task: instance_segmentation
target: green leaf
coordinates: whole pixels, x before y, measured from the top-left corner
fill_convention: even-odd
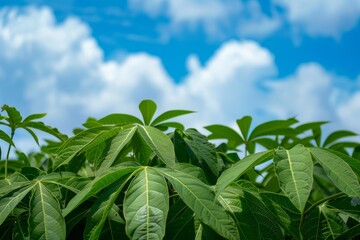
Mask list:
[[[20,202],[31,190],[34,186],[35,185],[29,185],[22,188],[19,188],[12,192],[0,198],[0,224],[1,226],[8,216],[13,210]]]
[[[119,180],[115,182],[110,186],[108,187],[104,193],[102,193],[95,203],[91,208],[88,214],[85,228],[84,233],[84,239],[98,239],[102,231],[103,227],[111,212],[114,211],[116,215],[120,214],[114,210],[114,203],[127,181],[123,181],[123,179],[119,179]]]
[[[65,239],[66,235],[66,230],[65,221],[61,213],[61,210],[59,202],[51,192],[39,180],[36,184],[35,190],[32,195],[30,202],[29,227],[29,235],[30,239],[45,239],[54,240],[58,239],[61,240]]]
[[[24,122],[32,121],[33,120],[42,118],[46,116],[48,114],[44,113],[40,113],[38,114],[32,114],[26,117],[23,121]]]
[[[47,133],[57,138],[62,141],[65,141],[67,138],[67,136],[59,132],[59,130],[57,129],[46,125],[42,122],[36,122],[31,121],[27,122],[22,122],[19,126],[23,128],[31,128],[39,130]]]
[[[319,207],[314,207],[316,208],[311,209],[305,217],[303,226],[302,227],[301,232],[302,230],[303,239],[310,240],[321,240],[323,239],[321,235],[322,233],[322,223],[324,219]]]
[[[289,198],[283,195],[270,192],[264,192],[259,194],[260,195],[268,209],[277,220],[280,225],[295,239],[302,239],[299,227],[301,218],[301,214],[297,208],[293,204],[289,199]]]
[[[250,135],[249,140],[262,136],[273,135],[281,135],[285,134],[287,135],[292,134],[296,135],[297,132],[289,127],[294,124],[298,122],[295,118],[291,118],[287,120],[276,120],[263,123],[254,128]]]
[[[9,138],[11,137],[7,135],[4,131],[0,130],[0,139],[4,140],[6,143],[10,144],[10,145],[15,147],[15,145],[11,138]]]
[[[215,195],[211,188],[196,178],[195,178],[176,170],[162,168],[157,170],[162,172],[167,180],[168,180],[188,207],[193,210],[197,217],[204,223],[208,225],[212,228],[219,234],[226,238],[235,240],[239,239],[239,234],[235,223],[231,216],[226,213],[223,208],[216,200]]]
[[[77,155],[83,151],[91,148],[111,137],[116,134],[120,130],[116,128],[108,130],[110,128],[104,127],[100,127],[98,128],[94,128],[84,131],[73,137],[66,140],[63,144],[57,151],[55,159],[53,161],[53,168],[55,169],[60,166],[68,163]]]
[[[165,234],[165,229],[167,216],[169,209],[169,198],[167,185],[164,177],[155,170],[148,167],[145,167],[131,182],[126,192],[124,202],[124,216],[126,220],[126,232],[130,239],[162,239]]]
[[[322,233],[324,239],[334,239],[340,235],[347,230],[347,228],[345,224],[339,215],[335,212],[328,208],[324,204],[320,206],[320,209],[323,214],[324,218]]]
[[[356,239],[356,237],[360,236],[360,224],[357,225],[344,232],[338,236],[335,240],[343,240]]]
[[[177,129],[184,130],[184,125],[180,123],[176,122],[163,122],[165,123],[161,123],[154,126],[155,127],[160,129],[161,131],[161,128],[172,128]]]
[[[233,165],[222,173],[218,179],[216,185],[216,193],[218,194],[229,185],[237,179],[243,174],[250,169],[255,166],[268,160],[272,157],[274,152],[272,151],[263,151],[265,152],[261,152],[249,155]]]
[[[244,116],[243,118],[239,119],[236,121],[239,128],[241,132],[244,139],[245,140],[249,139],[248,138],[248,135],[249,131],[252,121],[252,117],[250,116]]]
[[[109,145],[109,150],[106,155],[98,171],[98,174],[100,174],[110,167],[114,162],[120,153],[121,151],[125,146],[125,145],[129,143],[133,137],[135,132],[136,132],[136,127],[132,127],[132,128],[125,129],[117,134],[111,141]]]
[[[216,125],[211,125],[204,127],[207,130],[212,133],[208,136],[208,139],[227,139],[228,141],[229,148],[234,149],[241,144],[245,143],[244,142],[244,139],[233,129],[229,127],[223,125],[215,124]]]
[[[276,220],[266,207],[263,202],[258,199],[253,193],[246,191],[245,190],[243,196],[240,196],[243,211],[238,215],[239,221],[243,223],[243,230],[245,234],[249,237],[253,236],[256,232],[261,236],[256,239],[284,239],[283,234]]]
[[[107,116],[98,120],[98,123],[105,125],[120,125],[120,126],[124,125],[133,124],[135,123],[142,124],[142,121],[136,117],[131,115],[125,114],[111,114]]]
[[[146,125],[149,125],[151,121],[151,120],[155,113],[157,108],[157,106],[155,102],[151,100],[143,100],[139,105],[139,109],[143,117],[145,126]]]
[[[140,135],[147,144],[149,146],[156,156],[168,166],[170,167],[174,167],[175,163],[175,154],[174,147],[169,137],[165,134],[159,130],[153,127],[149,126],[144,126],[138,125],[137,128]]]
[[[289,150],[281,149],[276,151],[274,157],[275,169],[280,183],[280,187],[284,193],[285,193],[300,212],[304,210],[306,203],[311,191],[313,182],[313,164],[311,155],[305,147],[301,145],[298,145],[293,148]]]
[[[100,191],[108,186],[120,178],[125,178],[132,173],[139,169],[139,166],[134,166],[118,165],[118,166],[110,168],[101,175],[99,175],[90,182],[76,195],[70,201],[66,207],[63,211],[63,216],[66,216],[78,206],[83,202],[96,194]]]
[[[188,129],[184,132],[185,136],[184,140],[187,145],[187,146],[190,151],[188,156],[194,160],[195,157],[199,163],[202,164],[206,163],[209,168],[213,174],[217,177],[219,174],[218,163],[215,146],[209,142],[208,142],[206,137],[198,132],[197,130],[193,129]]]
[[[151,126],[153,126],[158,125],[158,124],[170,119],[183,115],[190,114],[190,113],[194,113],[194,111],[184,110],[171,110],[163,113],[156,118],[155,118],[151,124]]]
[[[357,136],[357,134],[351,131],[344,130],[340,130],[332,133],[326,138],[324,142],[323,147],[327,147],[331,144],[338,140],[339,139],[346,137]]]
[[[360,197],[360,186],[357,175],[353,171],[349,165],[342,159],[334,154],[324,149],[316,148],[308,148],[314,157],[320,164],[324,170],[327,176],[332,180],[336,187],[346,194],[350,196],[356,197]]]
[[[321,121],[319,122],[313,122],[302,124],[296,127],[295,130],[299,131],[299,133],[304,133],[306,131],[320,128],[323,125],[329,123],[328,121]]]
[[[22,117],[19,111],[14,107],[10,107],[7,105],[3,105],[2,110],[2,111],[6,111],[8,115],[8,119],[7,117],[6,119],[10,124],[12,128],[16,128],[17,125],[22,122]]]

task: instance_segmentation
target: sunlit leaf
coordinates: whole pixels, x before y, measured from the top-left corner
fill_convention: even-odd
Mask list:
[[[144,100],[139,104],[139,108],[144,120],[144,124],[147,125],[149,125],[156,111],[157,107],[156,103],[154,101],[150,100]]]
[[[234,220],[225,212],[223,207],[216,201],[214,192],[210,188],[210,187],[199,180],[181,172],[176,170],[167,169],[161,168],[160,170],[175,189],[181,198],[189,208],[191,208],[199,219],[204,223],[208,225],[212,228],[219,234],[226,238],[235,240],[239,239],[239,234]]]
[[[360,197],[360,186],[358,178],[354,172],[348,164],[343,160],[339,157],[324,149],[316,148],[309,148],[309,149],[314,157],[320,164],[324,170],[327,175],[339,189],[349,196]]]
[[[183,110],[169,110],[171,111],[167,111],[161,114],[157,117],[155,118],[151,124],[153,126],[157,125],[167,120],[180,116],[192,113],[195,111]]]
[[[169,198],[167,185],[163,176],[153,169],[145,167],[131,182],[126,192],[124,203],[124,216],[126,220],[126,232],[130,239],[162,239],[165,234],[165,230],[166,220],[169,208]]]
[[[58,239],[61,240],[65,239],[66,235],[66,229],[64,217],[62,216],[60,206],[58,201],[52,193],[45,186],[45,185],[38,181],[34,189],[30,202],[29,229],[29,233],[30,239],[43,239],[54,240]]]
[[[303,145],[298,145],[293,148],[289,150],[282,149],[276,150],[274,157],[275,169],[280,183],[280,187],[298,209],[302,212],[305,207],[306,203],[311,191],[313,183],[313,165],[312,158],[310,153]]]
[[[144,126],[138,125],[137,128],[139,133],[143,139],[151,149],[157,157],[164,162],[167,166],[172,167],[175,165],[175,156],[174,147],[169,137],[165,134],[159,130],[153,127],[149,126]]]

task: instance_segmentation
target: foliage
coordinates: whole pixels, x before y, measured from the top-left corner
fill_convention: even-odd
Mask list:
[[[185,110],[171,110],[154,117],[157,106],[152,100],[143,100],[138,107],[143,119],[127,114],[111,114],[99,119],[90,118],[69,137],[37,120],[46,114],[33,114],[23,119],[19,111],[4,104],[0,118],[0,138],[8,147],[4,158],[0,163],[0,239],[208,239],[352,239],[360,234],[360,147],[358,142],[347,140],[357,134],[346,130],[335,131],[322,140],[322,126],[327,122],[314,122],[301,124],[295,119],[269,121],[252,127],[252,117],[246,116],[237,120],[238,131],[226,126],[217,124],[206,126],[208,137],[195,129],[188,129],[172,119],[193,112]],[[17,149],[14,140],[15,131],[23,127],[39,145],[39,138],[33,130],[38,130],[48,133],[56,139],[46,141],[39,152],[26,154]],[[12,147],[17,151],[10,155]],[[210,141],[217,139],[216,144]]]

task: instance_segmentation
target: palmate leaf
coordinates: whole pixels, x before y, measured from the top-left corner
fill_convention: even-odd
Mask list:
[[[144,123],[145,125],[149,125],[156,111],[157,107],[156,103],[154,101],[150,100],[143,100],[139,105],[139,109],[143,117]]]
[[[32,189],[35,185],[33,184],[28,184],[30,185],[20,188],[19,188],[0,198],[0,224],[1,226],[8,216],[13,210],[20,202]]]
[[[124,202],[124,216],[126,220],[126,233],[130,239],[162,239],[165,234],[165,228],[167,216],[169,209],[169,197],[167,184],[163,176],[154,169],[147,167],[145,167],[131,182],[126,192]]]
[[[116,181],[121,178],[125,181],[127,178],[127,176],[131,174],[141,167],[139,166],[134,166],[118,165],[118,166],[110,168],[101,175],[99,175],[90,182],[76,195],[72,198],[68,204],[64,210],[63,208],[63,213],[64,217],[67,215],[83,202],[93,196],[100,191]]]
[[[140,135],[146,143],[149,146],[156,156],[168,166],[170,167],[174,167],[175,163],[175,154],[174,147],[169,137],[165,134],[159,130],[153,127],[149,126],[144,126],[138,125],[137,128]]]
[[[216,193],[219,194],[226,187],[237,179],[247,171],[253,167],[264,162],[272,157],[274,152],[270,150],[249,155],[231,166],[231,167],[223,172],[218,179],[216,185]]]
[[[62,216],[59,202],[51,192],[51,191],[46,188],[44,184],[39,181],[38,180],[35,187],[30,201],[29,228],[29,235],[30,239],[58,240],[64,240],[66,237],[66,229],[64,217]]]
[[[289,150],[281,149],[276,151],[274,158],[275,169],[280,183],[280,187],[285,194],[300,211],[304,210],[306,203],[311,191],[313,182],[313,164],[311,155],[305,147],[301,145],[298,145],[293,148]]]
[[[122,190],[127,181],[123,181],[123,179],[119,179],[106,189],[106,191],[97,199],[95,203],[91,208],[88,214],[87,220],[84,232],[84,239],[98,239],[102,231],[104,225],[106,221],[109,217],[109,214],[113,211],[115,215],[119,213],[114,210],[114,203],[119,194]]]
[[[346,194],[350,196],[356,197],[360,197],[360,185],[357,176],[348,164],[342,159],[336,155],[324,149],[316,148],[309,148],[310,152],[323,168],[327,176],[332,180],[336,187]]]
[[[177,170],[162,168],[156,169],[162,172],[165,177],[175,189],[181,198],[186,204],[196,215],[201,221],[209,226],[222,236],[228,239],[232,239],[236,240],[239,239],[239,233],[236,225],[232,217],[225,212],[223,207],[216,200],[215,195],[211,188],[196,178]]]

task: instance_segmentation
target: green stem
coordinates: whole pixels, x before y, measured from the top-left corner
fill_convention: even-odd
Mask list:
[[[8,162],[11,148],[11,144],[9,142],[9,144],[6,157],[5,162],[5,178],[7,178]],[[15,129],[11,129],[11,141],[12,143],[13,139],[15,133]]]

